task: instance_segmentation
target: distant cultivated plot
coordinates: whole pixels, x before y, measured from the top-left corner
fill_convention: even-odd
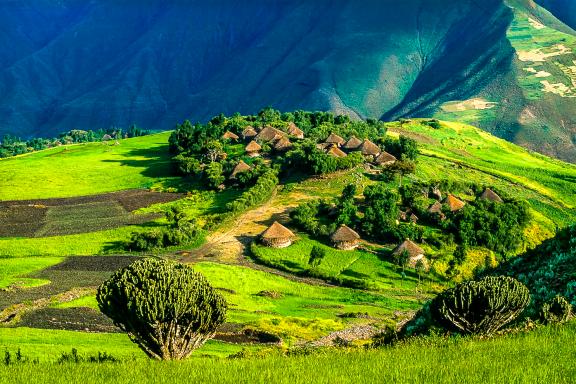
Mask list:
[[[20,200],[0,202],[0,237],[39,237],[60,236],[106,230],[128,225],[140,224],[158,218],[159,214],[148,214],[136,215],[133,211],[155,204],[170,202],[182,198],[182,194],[170,193],[150,192],[146,190],[131,190],[127,191],[82,197],[55,199],[33,200]]]

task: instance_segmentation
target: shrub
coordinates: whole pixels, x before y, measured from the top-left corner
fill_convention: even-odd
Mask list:
[[[523,311],[530,301],[530,295],[528,289],[521,282],[509,277],[500,276],[498,277],[487,277],[478,281],[472,281],[460,284],[454,288],[444,291],[432,303],[432,312],[438,322],[448,328],[454,329],[465,334],[479,334],[488,335],[492,334],[513,320]]]
[[[562,296],[557,296],[548,302],[543,304],[540,316],[542,321],[546,324],[562,323],[567,322],[571,315],[572,308],[571,304]]]
[[[151,358],[166,360],[179,360],[187,357],[215,334],[216,328],[224,322],[227,307],[224,299],[209,283],[203,275],[195,272],[186,265],[170,261],[149,258],[139,260],[117,272],[100,286],[97,293],[97,299],[100,310],[125,332]]]

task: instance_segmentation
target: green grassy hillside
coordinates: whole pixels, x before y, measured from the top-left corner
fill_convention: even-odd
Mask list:
[[[321,176],[305,176],[297,172],[286,176],[267,202],[242,212],[211,228],[204,246],[194,249],[198,244],[156,252],[193,264],[226,298],[230,306],[227,326],[238,332],[253,329],[280,337],[283,346],[294,346],[366,327],[371,332],[402,321],[434,294],[454,283],[446,278],[447,258],[453,250],[443,245],[426,244],[426,250],[438,256],[434,273],[422,277],[413,270],[402,271],[388,255],[395,244],[369,244],[366,248],[348,252],[332,250],[323,239],[297,231],[297,242],[287,249],[273,250],[253,245],[251,258],[245,247],[273,220],[287,220],[289,210],[304,200],[338,197],[347,184],[355,183],[361,190],[378,182],[378,176],[364,164],[351,169]],[[45,215],[56,236],[46,236],[14,237],[0,238],[0,315],[11,328],[0,327],[0,348],[21,349],[35,358],[50,349],[43,361],[57,358],[58,353],[77,347],[83,354],[104,351],[123,357],[140,356],[124,335],[114,334],[114,326],[97,311],[94,295],[95,288],[114,271],[132,261],[134,254],[125,257],[108,255],[119,250],[113,246],[128,239],[132,231],[163,225],[162,219],[142,224],[89,232],[91,226],[83,224],[81,218],[71,218],[63,204]],[[470,185],[494,187],[502,196],[528,201],[532,215],[525,247],[532,247],[553,236],[557,229],[576,222],[576,166],[533,153],[467,125],[445,122],[433,124],[427,119],[385,124],[389,137],[406,136],[418,141],[419,154],[415,173],[405,177],[404,183],[448,181],[463,200],[477,198]],[[239,191],[231,187],[222,192],[201,190],[198,184],[173,176],[167,144],[168,133],[122,141],[118,146],[109,147],[99,143],[45,151],[0,162],[0,174],[20,173],[22,180],[0,181],[2,193],[11,198],[38,198],[72,196],[73,208],[87,218],[95,211],[116,213],[119,207],[91,209],[83,195],[154,186],[180,188],[179,201],[166,204],[182,206],[194,218],[205,221],[238,196]],[[519,336],[491,343],[465,341],[443,357],[454,362],[462,348],[483,355],[483,348],[517,348]],[[367,361],[384,358],[403,364],[400,354],[414,351],[409,347],[387,351],[325,356],[328,365],[331,358]],[[477,247],[470,250],[467,260],[459,266],[456,281],[471,277],[475,268],[494,256],[491,251]],[[199,353],[221,357],[244,348],[261,349],[245,342],[226,344],[216,340]],[[316,274],[310,274],[307,256],[314,245],[328,251]],[[29,188],[40,175],[51,178],[60,173],[72,175],[35,190]],[[536,338],[564,337],[563,331],[555,334],[543,331],[537,336],[526,336],[528,348],[537,344]],[[147,206],[113,194],[122,207]],[[433,364],[434,346],[421,352],[423,360]],[[271,358],[270,364],[287,361],[291,364],[309,364],[309,360],[286,360]],[[135,364],[144,371],[158,369],[143,360]],[[41,205],[24,201],[25,209],[46,209]],[[163,209],[163,205],[140,209],[143,214]],[[397,189],[398,179],[382,181]],[[424,223],[425,230],[441,234],[441,229],[429,227]],[[54,155],[58,160],[59,170],[52,169]],[[481,369],[467,363],[460,368]],[[74,225],[77,232],[62,232]],[[400,372],[389,371],[395,378]]]
[[[451,340],[431,339],[387,349],[364,351],[329,350],[306,356],[278,357],[271,353],[269,357],[245,359],[201,359],[193,358],[185,362],[157,362],[140,359],[118,363],[92,364],[60,364],[48,363],[0,366],[0,383],[12,384],[38,382],[63,383],[77,382],[90,383],[112,383],[127,382],[150,383],[181,383],[200,380],[205,383],[283,383],[289,384],[306,383],[413,383],[417,382],[436,383],[472,383],[485,384],[516,383],[571,383],[576,374],[576,369],[573,363],[573,340],[576,334],[576,327],[573,323],[562,328],[550,327],[528,333],[487,340],[461,339]],[[124,355],[131,348],[114,337],[104,344],[113,355]],[[65,334],[54,333],[53,340],[58,343],[68,341]],[[31,357],[38,356],[36,349],[23,347],[23,353]],[[96,354],[98,349],[94,346],[82,349],[82,353]],[[205,350],[214,352],[215,346],[208,344]],[[87,342],[90,338],[84,337],[78,344]],[[18,345],[9,344],[11,351]],[[23,337],[22,342],[28,343],[27,337]]]
[[[169,132],[129,139],[120,140],[118,146],[113,143],[91,143],[62,146],[13,158],[0,159],[0,200],[44,199],[48,198],[80,196],[138,188],[168,187],[179,179],[172,176],[169,152],[167,152]]]

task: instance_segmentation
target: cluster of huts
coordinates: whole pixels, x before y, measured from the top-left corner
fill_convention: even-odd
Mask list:
[[[261,240],[264,245],[277,248],[284,248],[291,245],[295,237],[293,232],[278,222],[275,222],[261,234]],[[420,262],[426,270],[429,268],[429,263],[424,250],[418,244],[407,238],[392,251],[392,256],[399,257],[406,252],[408,256],[408,266],[415,269]],[[361,237],[357,232],[345,225],[342,225],[331,234],[330,239],[334,248],[341,250],[354,250],[361,244]],[[450,193],[443,200],[440,191],[433,192],[438,199],[429,209],[430,212],[444,216],[443,209],[445,206],[451,212],[456,212],[465,207],[466,203]],[[502,198],[490,188],[486,188],[479,198],[480,199],[499,203],[503,202]],[[408,216],[406,212],[403,212],[404,220],[416,223],[418,219],[413,213]]]
[[[242,140],[247,143],[245,147],[246,154],[250,157],[260,157],[263,144],[268,144],[275,152],[285,152],[293,146],[290,138],[299,139],[304,139],[304,132],[291,121],[287,128],[286,132],[271,126],[266,126],[260,129],[252,126],[247,126],[242,132],[241,137],[230,131],[226,131],[221,138],[234,141]],[[367,139],[361,140],[353,136],[346,140],[332,132],[324,142],[317,144],[317,148],[325,153],[338,158],[346,157],[350,152],[360,152],[371,163],[382,166],[392,164],[397,161],[396,157],[381,149],[378,145]],[[249,170],[250,168],[245,162],[240,161],[231,176],[232,180],[239,173]]]
[[[260,156],[262,149],[262,144],[269,144],[275,151],[282,152],[289,150],[293,145],[289,138],[304,139],[304,132],[292,122],[290,122],[287,128],[287,132],[278,129],[268,125],[260,129],[252,126],[247,126],[242,132],[242,139],[247,143],[245,150],[248,156],[252,157],[256,157]],[[226,131],[222,137],[223,139],[227,139],[235,141],[240,141],[240,137],[232,132]]]
[[[448,194],[446,198],[442,199],[442,193],[436,189],[432,192],[436,200],[429,208],[427,212],[441,220],[445,220],[446,216],[443,212],[448,211],[453,213],[459,211],[465,207],[466,203],[452,194]],[[491,188],[486,188],[478,198],[481,200],[486,200],[498,203],[503,203],[503,199],[495,192]]]
[[[351,152],[359,152],[370,162],[374,164],[383,166],[391,164],[397,161],[396,157],[380,148],[380,147],[368,139],[361,140],[353,136],[352,136],[347,140],[333,133],[323,142],[317,145],[317,148],[332,156],[341,158],[346,156]]]
[[[262,243],[266,246],[276,248],[285,248],[291,245],[295,238],[295,234],[290,230],[276,221],[272,225],[265,230],[260,236]],[[333,247],[340,250],[354,250],[361,244],[361,237],[357,232],[345,225],[342,225],[332,233],[330,237]],[[425,268],[428,268],[428,262],[425,256],[424,250],[408,238],[393,250],[392,255],[396,257],[401,255],[402,253],[407,252],[409,258],[408,265],[414,268],[421,259]]]

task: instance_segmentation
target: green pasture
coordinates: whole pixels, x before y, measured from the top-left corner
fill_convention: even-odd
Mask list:
[[[120,140],[118,146],[111,143],[91,143],[62,146],[12,158],[0,159],[0,200],[15,200],[82,196],[130,189],[175,186],[181,183],[181,178],[173,175],[168,148],[169,131],[159,134]]]

